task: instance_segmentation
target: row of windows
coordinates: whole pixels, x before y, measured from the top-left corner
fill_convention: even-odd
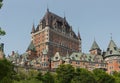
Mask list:
[[[48,66],[48,64],[46,63],[42,63],[44,64],[40,64],[44,67]]]
[[[95,66],[97,64],[95,63],[89,63],[89,65]],[[106,68],[106,65],[104,64],[98,64],[98,66],[105,66]],[[76,62],[76,64],[80,64],[80,62]],[[81,63],[84,65],[85,65],[85,63]],[[72,63],[72,62],[71,61],[71,63]]]
[[[120,60],[119,60],[117,61],[115,62],[119,64],[120,64]],[[110,61],[108,62],[112,64],[113,62],[114,61]]]

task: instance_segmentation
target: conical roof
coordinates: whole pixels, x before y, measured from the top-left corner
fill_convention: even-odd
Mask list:
[[[31,34],[32,33],[36,32],[35,31],[35,27],[33,23]]]
[[[100,49],[100,48],[96,42],[95,39],[91,47],[90,52],[92,50],[99,49]]]
[[[111,40],[108,46],[108,48],[112,49],[114,47],[118,48],[117,47],[117,46],[113,40]]]
[[[81,39],[80,32],[78,30],[78,39],[82,40]]]
[[[111,39],[106,52],[105,57],[112,56],[118,56],[119,55],[120,57],[120,53],[118,48],[114,41]]]
[[[36,51],[35,47],[33,43],[33,42],[32,40],[27,49],[27,51]]]

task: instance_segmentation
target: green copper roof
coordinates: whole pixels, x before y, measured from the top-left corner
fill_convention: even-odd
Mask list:
[[[119,55],[120,57],[120,53],[118,48],[114,41],[111,39],[106,52],[105,57],[112,56],[118,56]]]
[[[70,57],[72,59],[70,60],[75,60],[86,61],[90,61],[94,62],[94,56],[90,54],[78,53],[80,52],[76,53],[78,52],[73,52]]]
[[[63,58],[59,53],[60,52],[55,52],[57,53],[53,56],[55,57],[52,57],[52,61],[54,61],[63,60],[64,56]]]
[[[100,49],[97,43],[95,42],[97,41],[94,41],[90,50],[99,49]]]
[[[31,41],[30,45],[28,47],[27,51],[30,51],[28,50],[32,51],[36,51],[35,47],[32,41]]]
[[[113,40],[111,40],[108,46],[108,48],[112,49],[113,47],[117,47],[117,46]]]

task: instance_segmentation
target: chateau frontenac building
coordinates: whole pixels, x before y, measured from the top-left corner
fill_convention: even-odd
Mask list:
[[[32,36],[32,43],[34,44],[36,51],[36,56],[38,56],[42,55],[42,51],[47,49],[49,57],[50,56],[52,56],[57,52],[59,52],[62,56],[63,54],[63,56],[67,54],[67,52],[71,54],[73,52],[81,52],[81,39],[79,31],[78,30],[78,35],[76,35],[72,28],[72,26],[70,26],[66,20],[66,19],[64,16],[63,18],[49,11],[49,10],[48,8],[46,13],[36,28],[35,28],[34,24],[33,26],[31,34]]]
[[[111,37],[111,39],[107,49],[105,52],[102,52],[99,46],[95,40],[94,41],[89,51],[91,53],[84,53],[82,52],[81,43],[81,39],[79,30],[77,36],[76,34],[73,30],[72,26],[70,26],[66,20],[66,19],[64,16],[63,18],[51,12],[47,9],[47,11],[42,19],[36,28],[33,23],[33,25],[31,33],[32,40],[25,53],[20,55],[16,52],[13,51],[11,55],[7,57],[7,59],[17,66],[21,66],[26,68],[26,67],[38,69],[48,69],[52,70],[58,68],[59,65],[64,64],[71,64],[73,67],[78,68],[85,68],[91,71],[92,70],[97,68],[102,69],[111,74],[115,71],[120,72],[120,50],[112,39]]]

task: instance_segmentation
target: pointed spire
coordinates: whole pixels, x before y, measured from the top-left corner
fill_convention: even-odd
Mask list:
[[[46,26],[50,25],[49,24],[49,8],[47,6],[47,12],[45,18],[46,22]]]
[[[66,20],[66,16],[64,11],[64,20]]]
[[[79,29],[78,27],[78,39],[82,40],[81,39]]]
[[[109,44],[108,47],[108,48],[112,50],[112,48],[116,47],[117,49],[117,46],[113,40],[111,39]]]
[[[105,58],[112,55],[113,56],[118,56],[119,55],[120,57],[120,53],[118,48],[114,41],[111,39],[106,52],[105,57],[104,55]]]
[[[111,41],[112,39],[112,33],[110,33],[111,37]]]
[[[91,47],[90,52],[92,50],[99,49],[100,49],[100,48],[96,42],[94,38],[94,41]]]
[[[34,33],[35,31],[35,27],[33,22],[32,30],[31,33]]]
[[[95,38],[94,36],[94,40],[95,42]]]
[[[49,12],[49,7],[47,2],[47,12]]]
[[[49,8],[47,8],[47,12],[49,12]]]

